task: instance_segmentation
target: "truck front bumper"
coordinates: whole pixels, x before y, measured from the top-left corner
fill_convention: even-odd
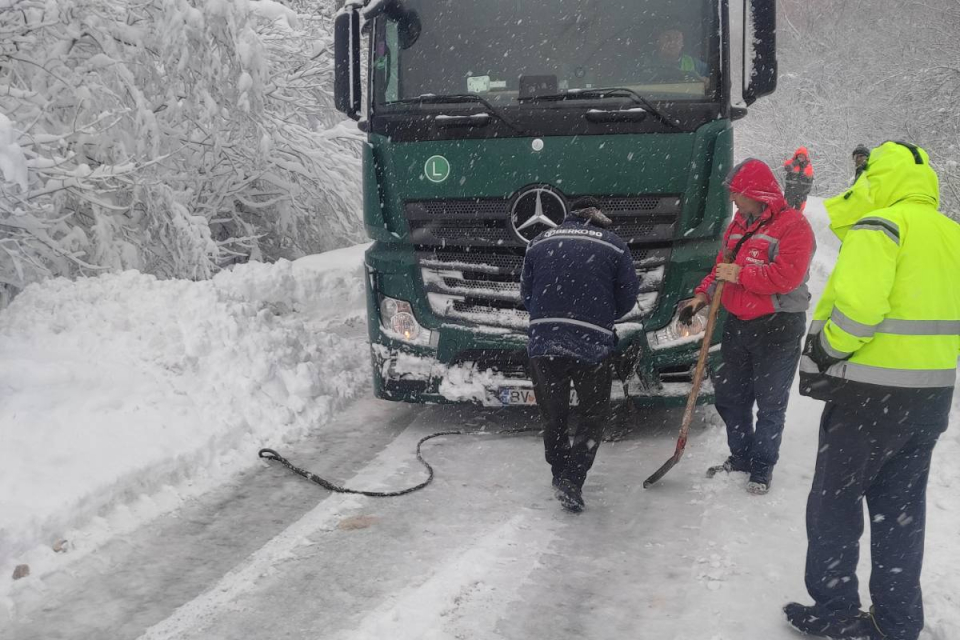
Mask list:
[[[525,350],[504,348],[466,349],[451,363],[440,362],[435,354],[424,350],[373,343],[371,350],[375,397],[389,400],[418,403],[467,403],[495,407],[532,403],[532,386]],[[676,406],[684,404],[690,391],[693,372],[699,350],[699,342],[675,348],[643,353],[640,358],[631,358],[632,362],[623,362],[624,354],[616,354],[610,359],[615,372],[610,399],[615,402],[629,401],[640,406]],[[711,404],[713,400],[713,386],[708,376],[703,382],[697,404]],[[719,362],[719,344],[711,347],[709,371]]]

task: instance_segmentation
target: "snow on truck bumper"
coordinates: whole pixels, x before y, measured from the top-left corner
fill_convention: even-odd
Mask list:
[[[472,361],[465,361],[449,364],[441,362],[430,353],[416,353],[375,343],[371,349],[374,374],[375,395],[379,398],[399,401],[425,403],[468,403],[494,407],[536,405],[532,383],[523,366],[510,358],[517,352],[504,350],[504,361],[510,363],[502,368]],[[700,344],[689,342],[672,349],[659,345],[656,351],[641,360],[638,367],[627,376],[625,385],[616,375],[611,391],[611,398],[614,402],[628,400],[643,405],[679,405],[684,403],[690,391],[692,372]],[[700,404],[713,403],[713,387],[709,378],[704,380],[699,399]],[[719,348],[715,344],[711,349],[711,365]],[[570,400],[576,405],[577,400],[574,392]]]

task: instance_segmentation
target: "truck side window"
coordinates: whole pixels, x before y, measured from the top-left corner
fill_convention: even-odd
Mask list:
[[[385,35],[387,52],[386,69],[386,82],[384,100],[388,102],[399,100],[399,73],[398,56],[394,54],[399,50],[399,45],[398,24],[394,21],[388,21],[386,24]]]

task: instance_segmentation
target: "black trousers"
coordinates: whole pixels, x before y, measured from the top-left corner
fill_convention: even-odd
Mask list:
[[[822,414],[816,470],[807,505],[806,519],[808,543],[805,580],[807,588],[817,605],[830,610],[847,611],[860,608],[856,570],[859,558],[859,541],[864,529],[863,497],[868,505],[871,530],[871,558],[870,591],[875,617],[882,632],[892,640],[916,640],[924,624],[920,577],[924,550],[926,489],[932,453],[939,436],[947,427],[953,389],[937,389],[913,402],[896,404],[873,402],[865,405],[828,403]]]
[[[714,376],[715,406],[726,426],[731,455],[749,468],[756,479],[769,482],[774,467],[778,460],[790,392],[801,353],[801,341],[806,329],[805,313],[776,313],[745,322],[730,314],[724,325],[722,347],[722,363]],[[758,408],[754,423],[754,405]]]
[[[604,427],[609,418],[610,396],[612,380],[611,367],[606,363],[586,364],[572,358],[552,357],[535,357],[530,360],[536,398],[545,426],[544,435],[545,457],[551,468],[555,480],[569,480],[581,488],[593,463],[603,436]],[[577,393],[578,405],[571,417],[570,404],[571,381]]]

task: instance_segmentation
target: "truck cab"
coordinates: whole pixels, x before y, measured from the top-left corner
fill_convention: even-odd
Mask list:
[[[618,345],[611,363],[620,381],[613,394],[648,403],[669,403],[684,397],[707,320],[700,315],[689,328],[676,322],[677,309],[712,265],[731,209],[723,181],[733,162],[733,121],[747,112],[731,102],[731,21],[728,0],[487,0],[483,2],[440,0],[349,1],[336,17],[337,108],[356,120],[368,136],[363,158],[364,226],[373,243],[365,255],[369,331],[375,395],[382,398],[414,402],[470,402],[496,406],[534,403],[526,353],[528,316],[520,298],[519,278],[527,244],[540,233],[561,224],[573,199],[593,195],[613,222],[612,230],[627,242],[642,288],[635,307],[617,322]],[[774,90],[776,82],[774,1],[746,0],[743,6],[744,105]],[[361,46],[366,42],[366,87],[362,87]]]

